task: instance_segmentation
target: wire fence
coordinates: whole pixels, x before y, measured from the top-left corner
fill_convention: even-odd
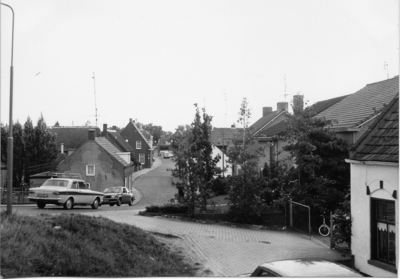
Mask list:
[[[13,191],[11,192],[12,198],[12,203],[15,204],[34,204],[28,199],[29,191],[27,190],[24,190],[20,191]],[[8,192],[6,191],[2,191],[1,194],[1,204],[7,204]]]

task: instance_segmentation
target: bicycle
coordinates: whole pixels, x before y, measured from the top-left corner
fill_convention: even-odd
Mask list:
[[[321,236],[327,236],[329,235],[331,231],[330,227],[326,224],[324,215],[320,215],[323,217],[323,223],[319,228],[319,232]],[[333,227],[334,230],[337,230],[338,229],[338,225],[335,224]]]

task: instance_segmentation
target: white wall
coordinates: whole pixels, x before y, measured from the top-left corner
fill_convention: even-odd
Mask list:
[[[119,156],[125,161],[129,164],[130,162],[131,164],[131,153],[129,152],[118,152],[120,153],[115,153]]]
[[[221,150],[217,147],[214,144],[213,147],[212,158],[214,158],[218,155],[220,155],[220,159],[218,163],[217,162],[217,167],[219,167],[222,171],[225,167],[226,169],[225,173],[225,177],[229,175],[232,175],[232,166],[229,162],[228,164],[229,158],[226,154],[223,154],[222,150]]]
[[[371,242],[370,213],[371,215],[370,204],[371,197],[395,201],[396,215],[396,259],[398,259],[399,253],[398,233],[399,233],[398,221],[399,217],[398,205],[398,201],[392,197],[393,191],[396,190],[398,196],[399,184],[399,166],[366,165],[351,163],[351,214],[353,219],[352,226],[352,253],[355,257],[355,267],[362,272],[375,277],[397,277],[396,274],[374,266],[369,264],[371,253],[370,244]],[[371,194],[367,195],[366,185],[369,186]],[[383,180],[383,189],[380,189],[380,181]]]

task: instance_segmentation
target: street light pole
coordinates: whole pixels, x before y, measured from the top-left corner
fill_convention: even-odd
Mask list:
[[[12,13],[12,40],[11,55],[10,78],[10,98],[9,121],[9,130],[7,152],[7,209],[7,213],[10,214],[12,213],[12,195],[13,173],[13,121],[12,117],[13,113],[13,62],[14,40],[14,11],[11,6],[6,4],[2,3],[0,4],[9,7]]]

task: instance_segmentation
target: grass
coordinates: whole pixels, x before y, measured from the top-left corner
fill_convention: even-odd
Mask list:
[[[8,215],[2,211],[1,216],[0,236],[1,240],[1,272],[3,276],[12,277],[61,276],[114,277],[173,277],[182,276],[187,277],[195,275],[196,269],[184,261],[183,257],[169,251],[166,246],[150,234],[138,228],[124,224],[117,223],[105,218],[71,214],[35,216]]]

